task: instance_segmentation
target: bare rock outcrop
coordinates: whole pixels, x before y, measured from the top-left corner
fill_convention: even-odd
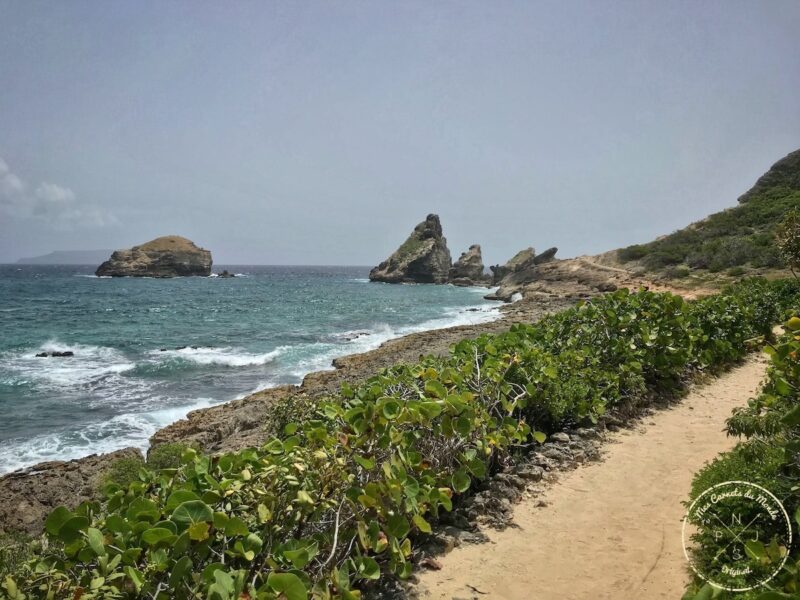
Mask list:
[[[462,253],[458,260],[454,263],[449,272],[449,277],[451,284],[464,286],[486,285],[491,277],[484,272],[484,267],[480,245],[475,244],[470,246],[466,252]]]
[[[212,260],[211,252],[199,247],[189,240],[179,236],[164,236],[133,248],[114,251],[109,259],[101,264],[96,271],[96,276],[126,277],[151,277],[164,278],[182,276],[209,276],[211,272]]]
[[[558,250],[558,247],[552,247],[535,256],[533,260],[534,264],[537,265],[544,264],[555,260],[555,256]]]
[[[0,532],[23,532],[34,535],[41,532],[44,521],[48,514],[62,504],[72,508],[87,500],[98,500],[102,495],[102,479],[109,467],[116,459],[143,459],[139,449],[127,448],[109,454],[93,455],[77,460],[44,462],[25,470],[16,472],[0,477]]]
[[[424,221],[417,225],[405,242],[386,260],[370,271],[369,280],[391,283],[444,283],[448,281],[452,260],[442,229],[438,215],[430,214]]]
[[[536,255],[533,247],[528,247],[514,255],[505,265],[494,265],[490,267],[492,274],[492,285],[499,285],[502,280],[509,275],[533,265]]]

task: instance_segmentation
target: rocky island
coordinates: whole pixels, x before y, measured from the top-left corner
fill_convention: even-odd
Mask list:
[[[417,225],[405,242],[388,258],[370,271],[369,280],[390,283],[447,283],[452,262],[451,257],[438,215],[430,213],[425,220]]]
[[[96,276],[127,277],[147,277],[166,278],[184,276],[209,276],[211,272],[212,260],[211,252],[198,246],[188,239],[178,236],[164,236],[134,247],[113,252],[109,260],[102,263],[96,271]]]

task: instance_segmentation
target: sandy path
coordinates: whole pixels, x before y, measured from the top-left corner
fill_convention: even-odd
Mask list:
[[[707,461],[734,444],[721,430],[733,407],[744,405],[757,389],[765,370],[765,361],[758,356],[717,379],[696,388],[677,406],[657,413],[638,429],[618,432],[604,448],[605,459],[565,474],[544,495],[548,505],[537,509],[537,499],[524,500],[515,510],[514,527],[502,532],[486,531],[491,541],[486,544],[461,546],[440,559],[444,569],[421,573],[419,590],[421,598],[442,599],[494,599],[517,600],[653,598],[680,599],[688,576],[681,541],[682,500],[686,500],[693,474]]]

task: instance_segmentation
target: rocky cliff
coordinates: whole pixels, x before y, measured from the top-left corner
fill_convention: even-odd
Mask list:
[[[499,285],[502,280],[509,275],[533,265],[535,257],[535,251],[532,246],[520,251],[516,254],[503,265],[494,265],[490,267],[492,274],[492,285]]]
[[[523,289],[529,284],[542,279],[542,271],[540,266],[548,263],[555,262],[555,256],[558,248],[553,247],[537,255],[531,246],[519,252],[503,266],[496,265],[491,268],[493,275],[493,282],[498,288],[494,293],[486,296],[486,299],[509,300],[518,292],[522,293]]]
[[[405,242],[386,260],[370,271],[369,280],[391,283],[447,283],[452,262],[451,255],[446,243],[438,215],[430,214],[424,221],[417,225]]]
[[[96,276],[129,277],[148,277],[209,276],[211,272],[212,260],[210,251],[200,248],[188,239],[178,236],[164,236],[133,248],[114,251],[109,259],[101,264],[96,271]]]
[[[462,253],[458,260],[454,263],[449,272],[449,281],[455,285],[470,286],[487,284],[491,278],[490,276],[484,273],[484,267],[480,245],[475,244],[470,246],[466,252]]]

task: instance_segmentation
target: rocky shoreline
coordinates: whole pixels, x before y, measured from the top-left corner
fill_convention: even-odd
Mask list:
[[[234,451],[263,444],[270,436],[269,424],[277,405],[311,405],[321,397],[338,392],[343,383],[362,380],[393,364],[416,361],[422,354],[443,354],[457,341],[487,333],[500,333],[516,322],[534,322],[546,315],[566,308],[578,301],[616,287],[649,285],[653,289],[667,289],[624,271],[595,264],[585,256],[581,258],[549,262],[540,266],[544,277],[516,288],[512,293],[524,296],[521,300],[500,306],[501,318],[490,322],[424,331],[391,340],[368,352],[341,357],[333,361],[334,369],[307,374],[300,385],[286,385],[257,392],[242,399],[191,412],[186,417],[156,432],[150,439],[151,448],[166,443],[180,443],[195,446],[211,453]],[[21,531],[32,534],[39,533],[46,515],[59,504],[74,505],[99,494],[99,477],[115,459],[141,456],[138,449],[126,448],[109,454],[94,455],[66,462],[51,461],[0,477],[0,532]]]

